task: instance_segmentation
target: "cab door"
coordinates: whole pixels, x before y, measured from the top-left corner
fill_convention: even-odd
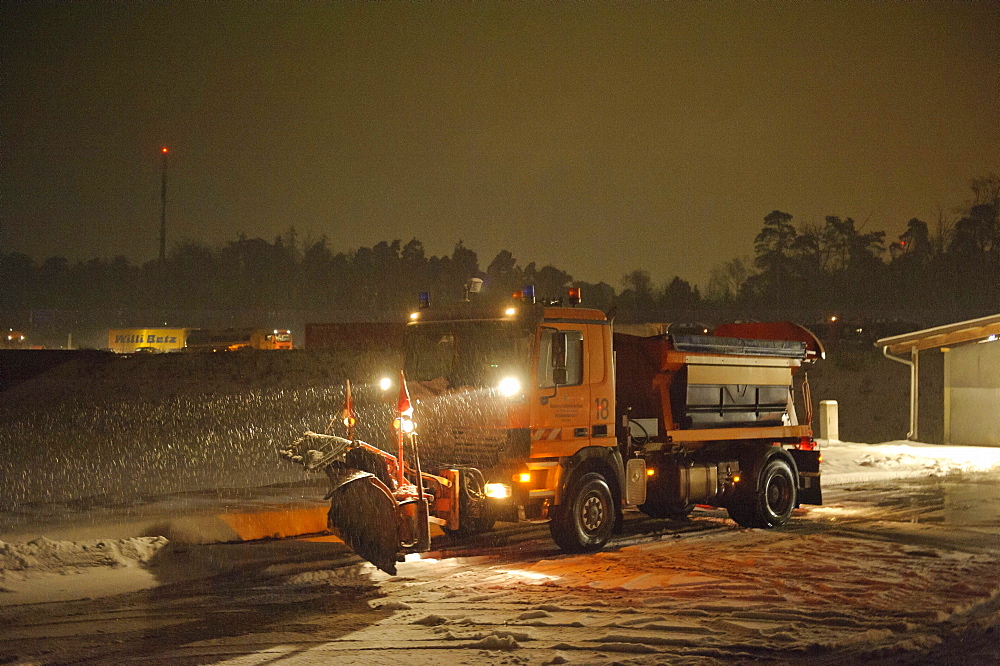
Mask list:
[[[537,338],[535,372],[535,386],[532,392],[533,402],[530,408],[531,420],[531,457],[552,457],[569,456],[589,444],[591,424],[591,399],[589,346],[598,342],[590,340],[586,324],[560,323],[545,324],[539,327]]]

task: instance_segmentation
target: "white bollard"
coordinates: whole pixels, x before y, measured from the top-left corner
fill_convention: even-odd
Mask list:
[[[819,418],[820,416],[820,439],[832,441],[839,441],[839,427],[838,404],[836,400],[824,400],[820,402]]]

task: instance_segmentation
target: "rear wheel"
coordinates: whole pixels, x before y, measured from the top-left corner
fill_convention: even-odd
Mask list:
[[[615,512],[612,495],[607,482],[601,474],[592,472],[571,483],[563,503],[556,507],[550,523],[550,531],[554,540],[561,549],[567,552],[589,552],[601,549],[610,538],[615,522]]]
[[[743,527],[764,528],[778,527],[785,524],[790,518],[797,503],[796,492],[796,482],[791,464],[782,456],[774,455],[764,460],[758,467],[759,473],[747,479],[748,485],[741,489],[728,507],[729,516]]]

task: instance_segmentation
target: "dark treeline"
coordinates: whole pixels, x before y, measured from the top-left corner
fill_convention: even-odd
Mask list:
[[[912,220],[894,241],[882,231],[865,231],[853,219],[828,216],[822,224],[795,226],[792,215],[776,210],[766,216],[754,242],[752,258],[731,260],[714,269],[704,291],[678,276],[658,287],[641,268],[624,275],[619,286],[574,281],[569,273],[552,265],[520,264],[508,250],[501,251],[486,264],[460,240],[449,256],[428,256],[419,239],[386,241],[347,252],[334,251],[325,237],[302,242],[292,229],[271,241],[243,236],[214,248],[192,240],[175,244],[163,264],[154,260],[138,267],[122,257],[72,263],[56,256],[38,264],[24,254],[0,252],[0,325],[23,326],[24,313],[34,311],[146,313],[166,320],[166,313],[209,311],[275,312],[300,311],[313,318],[396,319],[415,306],[417,292],[429,291],[437,303],[461,299],[466,279],[477,275],[485,281],[484,298],[504,298],[524,284],[534,284],[541,297],[558,297],[569,285],[582,287],[587,305],[609,311],[622,321],[676,321],[681,317],[813,318],[836,312],[869,319],[905,314],[911,321],[927,324],[1000,312],[1000,178],[992,176],[972,181],[972,201],[951,219]]]
[[[5,287],[0,293],[0,313],[42,309],[63,310],[218,311],[247,310],[256,312],[299,310],[355,313],[356,317],[393,318],[416,307],[418,291],[431,292],[436,303],[463,299],[468,278],[481,277],[487,286],[482,299],[506,297],[525,284],[536,284],[540,294],[556,296],[572,283],[570,274],[551,266],[519,265],[509,251],[501,251],[485,268],[476,253],[459,240],[449,256],[428,256],[419,240],[383,242],[349,252],[333,252],[326,238],[300,243],[294,229],[270,241],[242,236],[215,249],[190,240],[175,244],[162,265],[156,260],[136,267],[120,256],[110,261],[97,259],[71,264],[63,257],[53,257],[37,266],[28,256],[17,253],[0,253],[0,279]],[[616,292],[609,285],[587,285],[589,293],[605,295],[600,304],[609,308]]]

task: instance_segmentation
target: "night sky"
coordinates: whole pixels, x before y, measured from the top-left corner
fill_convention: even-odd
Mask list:
[[[661,2],[623,3],[50,3],[0,3],[0,250],[24,252],[38,261],[57,254],[74,260],[123,254],[137,264],[157,257],[159,245],[161,144],[169,146],[168,245],[185,238],[216,245],[245,234],[270,239],[294,226],[303,241],[327,234],[334,250],[346,251],[383,240],[420,238],[430,254],[449,254],[458,238],[477,251],[483,268],[500,249],[510,249],[520,263],[554,264],[578,279],[621,286],[621,275],[641,267],[660,285],[676,274],[703,285],[711,267],[736,256],[749,256],[764,216],[776,208],[792,214],[799,225],[837,214],[895,238],[913,216],[936,224],[940,210],[951,218],[969,196],[969,180],[1000,171],[1000,3]]]

